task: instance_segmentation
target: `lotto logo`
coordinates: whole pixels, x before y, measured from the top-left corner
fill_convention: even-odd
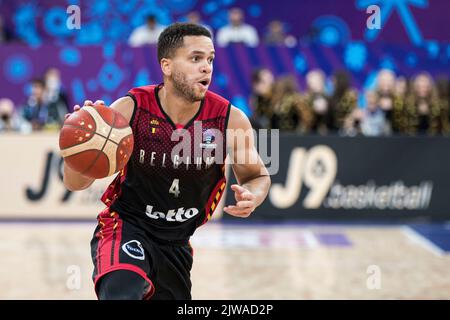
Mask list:
[[[166,221],[177,222],[183,222],[188,220],[195,216],[199,213],[199,210],[195,208],[191,208],[184,210],[184,208],[183,207],[176,209],[172,209],[170,210],[166,213],[155,211],[153,211],[153,206],[147,205],[146,210],[146,215],[151,218],[154,219],[165,219]]]

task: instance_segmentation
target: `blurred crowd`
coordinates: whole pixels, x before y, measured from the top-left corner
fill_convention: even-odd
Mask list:
[[[187,14],[185,22],[188,22],[202,25],[210,31],[218,47],[225,47],[233,43],[241,43],[250,47],[255,47],[262,43],[266,45],[282,45],[292,47],[296,45],[297,41],[295,37],[287,33],[285,24],[279,20],[271,20],[264,32],[261,40],[256,28],[245,21],[245,17],[243,11],[239,8],[231,8],[228,13],[228,23],[214,32],[213,28],[202,21],[201,16],[198,12],[194,11]],[[129,45],[133,47],[137,47],[150,44],[156,44],[159,34],[163,31],[165,26],[158,24],[157,17],[153,15],[149,15],[146,20],[145,24],[135,29],[131,34],[128,40]]]
[[[360,92],[352,87],[350,75],[345,71],[337,71],[329,80],[321,69],[311,70],[305,75],[306,87],[304,91],[299,90],[297,79],[291,75],[281,76],[276,80],[269,69],[259,69],[252,74],[252,94],[249,101],[253,109],[252,123],[255,128],[277,129],[304,134],[337,134],[347,136],[383,136],[395,134],[410,135],[446,135],[450,133],[449,116],[449,83],[447,77],[435,80],[426,72],[421,72],[411,79],[396,75],[391,70],[383,69],[378,72],[375,85],[371,90]]]
[[[275,78],[270,70],[263,68],[254,71],[251,78],[252,92],[249,98],[252,113],[251,120],[253,127],[257,129],[279,129],[285,132],[295,132],[301,134],[308,134],[353,136],[360,135],[369,136],[406,135],[450,135],[449,91],[450,87],[448,79],[444,78],[434,80],[428,73],[422,72],[410,79],[395,75],[393,71],[386,69],[379,70],[374,87],[364,92],[352,88],[350,75],[345,71],[339,71],[327,78],[323,71],[318,69],[309,71],[305,76],[306,90],[300,90],[297,78],[293,75],[285,75]],[[15,106],[11,100],[6,98],[0,99],[0,131],[14,131],[24,133],[35,131],[58,131],[63,123],[65,114],[70,110],[67,95],[63,89],[59,70],[50,67],[41,79],[32,80],[29,87],[29,94],[22,105]]]
[[[9,98],[0,98],[0,132],[10,131],[22,133],[30,133],[33,131],[58,131],[63,123],[65,114],[69,111],[67,95],[63,89],[59,70],[55,68],[49,68],[42,78],[33,79],[29,85],[28,94],[23,104],[16,106]]]
[[[246,22],[244,12],[238,7],[229,9],[228,16],[228,23],[222,27],[215,30],[210,26],[202,21],[200,12],[192,11],[179,21],[193,23],[202,25],[210,31],[216,43],[220,47],[225,47],[232,43],[241,43],[251,47],[255,47],[261,43],[268,45],[284,45],[292,47],[296,45],[297,41],[295,37],[287,33],[287,29],[286,24],[279,20],[271,20],[260,37],[257,29]],[[132,30],[128,38],[128,44],[133,47],[138,47],[151,44],[156,44],[159,36],[166,26],[160,23],[156,15],[150,14],[145,17],[145,23]],[[21,42],[20,36],[7,27],[0,15],[0,44],[4,43]]]
[[[276,79],[269,69],[258,69],[251,76],[252,92],[249,98],[252,111],[251,120],[255,128],[277,128],[281,130],[306,134],[328,134],[378,136],[397,134],[416,135],[420,134],[439,135],[448,135],[450,131],[449,120],[449,83],[447,78],[433,79],[427,72],[422,72],[410,79],[395,75],[391,70],[380,70],[373,89],[361,93],[351,86],[352,78],[346,71],[340,71],[328,77],[319,69],[310,71],[305,75],[306,88],[301,91],[295,75],[285,75]],[[28,95],[22,105],[14,106],[13,102],[7,98],[0,99],[0,131],[15,131],[25,133],[42,130],[55,131],[59,129],[69,108],[68,99],[61,82],[60,71],[51,67],[40,79],[35,79],[30,83]],[[228,23],[214,33],[211,27],[202,22],[199,12],[192,12],[187,15],[185,21],[202,25],[211,31],[215,42],[221,48],[233,43],[242,43],[253,48],[259,44],[293,46],[297,44],[296,38],[286,32],[284,24],[277,20],[271,21],[261,38],[256,29],[245,22],[243,11],[237,7],[229,10]],[[129,46],[136,47],[156,43],[159,35],[165,27],[158,22],[156,16],[148,15],[145,24],[133,30],[128,39]],[[18,40],[13,32],[8,30],[0,17],[0,44]]]

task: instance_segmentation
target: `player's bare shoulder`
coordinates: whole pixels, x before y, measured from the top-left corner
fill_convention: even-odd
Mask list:
[[[127,121],[129,123],[132,117],[135,107],[136,107],[135,102],[130,96],[126,96],[118,99],[111,104],[110,107],[121,113],[122,115]]]
[[[227,129],[232,130],[236,130],[240,129],[245,131],[250,129],[251,131],[252,127],[251,124],[248,118],[243,111],[242,111],[238,108],[232,105],[231,106],[230,112]]]

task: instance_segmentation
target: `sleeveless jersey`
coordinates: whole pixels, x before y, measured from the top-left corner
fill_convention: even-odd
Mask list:
[[[184,126],[174,124],[162,108],[158,96],[161,85],[151,85],[131,89],[128,94],[136,102],[130,124],[134,137],[134,148],[130,160],[109,186],[103,195],[102,200],[113,211],[117,211],[122,218],[142,228],[156,240],[167,242],[186,242],[198,227],[209,220],[222,196],[226,183],[224,172],[225,168],[226,147],[225,134],[231,106],[229,101],[214,93],[207,91],[196,115]]]

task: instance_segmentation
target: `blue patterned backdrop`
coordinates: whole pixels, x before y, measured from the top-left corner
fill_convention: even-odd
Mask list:
[[[296,75],[300,84],[304,89],[304,75],[308,70],[320,67],[328,74],[340,69],[346,68],[353,72],[353,85],[358,88],[372,86],[378,69],[385,67],[407,76],[411,76],[419,70],[427,70],[435,76],[443,74],[450,75],[450,50],[437,56],[425,49],[412,46],[399,46],[383,44],[366,44],[362,42],[351,42],[344,46],[329,47],[321,45],[300,46],[293,48],[259,46],[255,48],[247,48],[241,45],[235,45],[225,48],[216,48],[217,53],[215,62],[212,89],[229,98],[237,105],[247,110],[247,97],[250,90],[249,80],[252,69],[263,66],[268,67],[277,75],[292,73]],[[23,102],[31,79],[40,75],[50,66],[57,66],[62,72],[62,80],[73,102],[80,102],[86,98],[93,99],[101,98],[109,102],[123,95],[132,87],[161,81],[160,68],[157,60],[155,47],[131,48],[124,45],[86,46],[85,47],[44,45],[31,50],[26,45],[11,45],[0,50],[0,59],[3,65],[2,77],[0,81],[1,95],[10,97],[17,103]]]
[[[377,70],[382,67],[393,69],[396,73],[408,76],[425,69],[434,75],[450,74],[450,45],[448,41],[447,15],[450,10],[450,0],[328,0],[279,1],[227,0],[134,0],[50,1],[0,0],[0,13],[24,44],[0,45],[0,97],[8,96],[18,103],[23,103],[31,78],[41,76],[47,67],[56,66],[62,70],[63,82],[72,102],[79,102],[86,98],[102,98],[108,102],[124,94],[130,87],[160,81],[160,73],[154,46],[130,50],[125,44],[131,30],[143,23],[146,14],[155,13],[162,24],[184,20],[187,13],[192,10],[198,10],[202,15],[204,22],[216,29],[226,23],[227,11],[232,6],[242,7],[247,15],[247,21],[256,26],[262,37],[270,20],[281,19],[289,32],[297,37],[299,44],[293,48],[269,47],[262,46],[252,49],[238,45],[218,50],[212,89],[231,99],[237,105],[247,110],[247,97],[250,89],[249,76],[254,67],[268,66],[275,74],[294,73],[303,87],[305,73],[314,68],[322,68],[328,75],[339,69],[347,69],[353,74],[354,86],[360,88],[372,85]],[[367,14],[365,10],[369,4],[377,4],[381,7],[382,26],[380,30],[367,30],[366,25]],[[72,3],[81,7],[81,30],[69,30],[66,26],[66,7]]]
[[[288,31],[299,38],[308,41],[313,41],[332,46],[345,43],[351,40],[376,41],[383,41],[401,43],[411,43],[418,46],[439,46],[443,43],[448,43],[449,34],[446,28],[450,6],[449,0],[279,0],[275,1],[267,0],[258,1],[252,0],[83,0],[0,0],[0,13],[6,20],[8,25],[14,28],[23,40],[34,45],[38,45],[54,39],[59,43],[70,43],[79,45],[100,44],[107,42],[124,42],[134,28],[143,23],[145,16],[152,12],[162,24],[185,20],[187,12],[195,10],[202,14],[203,20],[215,30],[227,23],[227,11],[230,7],[239,6],[244,10],[248,22],[256,26],[260,33],[264,33],[270,20],[279,19],[284,22]],[[70,30],[65,27],[67,5],[77,4],[81,10],[82,30]],[[381,8],[381,29],[367,30],[366,25],[367,17],[366,8],[374,4]]]

